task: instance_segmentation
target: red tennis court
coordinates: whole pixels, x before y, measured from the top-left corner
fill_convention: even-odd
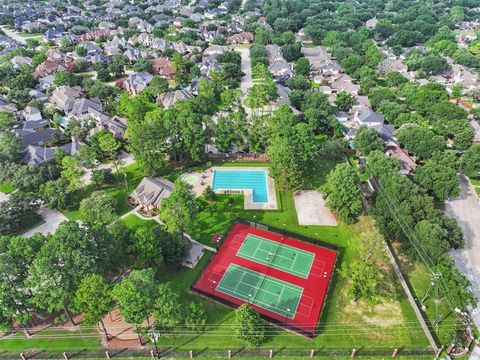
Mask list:
[[[285,237],[279,229],[266,230],[267,227],[259,224],[251,226],[243,221],[234,224],[218,252],[204,271],[192,290],[202,295],[234,307],[247,303],[253,307],[267,320],[309,337],[314,336],[336,259],[336,251],[297,240],[289,234]]]

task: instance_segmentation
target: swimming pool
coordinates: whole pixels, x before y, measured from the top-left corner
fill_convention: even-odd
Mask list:
[[[244,171],[240,170],[214,170],[212,185],[212,190],[223,190],[252,189],[252,201],[255,203],[268,203],[268,194],[266,176],[266,171],[262,170],[249,171],[249,170]]]

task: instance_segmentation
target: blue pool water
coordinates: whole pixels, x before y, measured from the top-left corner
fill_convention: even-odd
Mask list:
[[[256,171],[226,170],[214,170],[214,174],[212,184],[212,190],[216,190],[252,189],[253,196],[252,201],[259,203],[268,203],[268,194],[266,178],[266,172],[262,170]]]

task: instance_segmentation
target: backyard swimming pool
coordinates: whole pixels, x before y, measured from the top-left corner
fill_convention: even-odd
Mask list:
[[[257,170],[253,171],[247,170],[244,171],[240,170],[214,170],[212,184],[212,188],[214,191],[219,190],[239,190],[252,189],[252,201],[255,203],[268,203],[268,195],[266,175],[266,171],[262,170]]]

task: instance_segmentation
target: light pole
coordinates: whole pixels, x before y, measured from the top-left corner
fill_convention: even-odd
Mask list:
[[[315,236],[315,244],[316,248],[318,246],[317,242],[318,244],[318,234],[316,231]]]
[[[218,251],[220,240],[220,238],[217,238],[216,243],[216,250]]]
[[[283,224],[283,231],[285,237],[286,234],[286,224]]]
[[[216,282],[214,279],[212,287],[212,294],[214,298],[215,296],[215,288]]]
[[[128,189],[127,172],[126,174],[124,171],[124,180],[126,189]]]
[[[287,310],[287,314],[285,316],[285,324],[288,325],[288,318],[291,310],[290,309],[290,308],[285,309]]]
[[[256,215],[253,215],[254,221],[254,228],[257,228],[256,219]]]

